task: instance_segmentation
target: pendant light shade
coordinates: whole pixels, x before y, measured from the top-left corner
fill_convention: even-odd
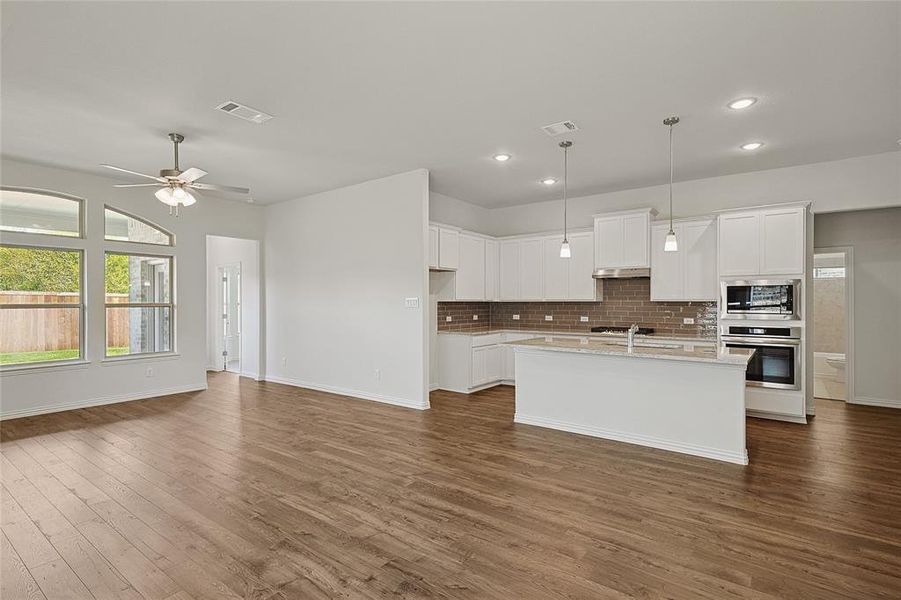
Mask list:
[[[169,187],[165,187],[155,192],[155,197],[162,202],[170,206],[174,206],[178,204],[178,201],[174,197],[173,190]]]
[[[664,249],[665,252],[674,252],[678,251],[678,244],[675,232],[673,226],[673,167],[674,163],[673,144],[673,126],[681,121],[678,116],[672,116],[664,119],[663,124],[669,126],[669,143],[670,165],[669,197],[670,213],[670,228],[665,238]]]
[[[568,172],[568,150],[572,145],[572,141],[562,141],[559,145],[564,151],[564,169],[563,192],[564,216],[564,236],[559,253],[560,258],[568,259],[572,257],[570,245],[567,236],[567,194]]]
[[[164,187],[154,193],[155,197],[168,206],[175,206],[179,205],[188,206],[192,205],[197,202],[193,194],[181,187]]]

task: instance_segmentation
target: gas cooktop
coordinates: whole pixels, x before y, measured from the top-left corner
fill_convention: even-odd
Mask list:
[[[629,327],[627,326],[598,326],[590,328],[592,333],[606,333],[613,334],[628,333]],[[648,327],[639,327],[637,333],[640,335],[649,335],[654,333],[654,328]]]

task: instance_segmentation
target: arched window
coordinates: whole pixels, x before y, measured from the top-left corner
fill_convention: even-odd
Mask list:
[[[122,241],[171,246],[174,245],[174,237],[171,233],[148,221],[107,205],[105,209],[105,240],[110,241]]]
[[[0,231],[35,234],[42,234],[69,237],[83,237],[83,203],[81,199],[66,195],[42,190],[4,187],[0,191]]]

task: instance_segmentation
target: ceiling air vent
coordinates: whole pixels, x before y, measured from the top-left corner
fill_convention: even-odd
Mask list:
[[[273,116],[245,105],[232,101],[227,101],[215,108],[238,118],[258,124],[263,123],[272,118]]]
[[[551,137],[579,130],[574,121],[564,121],[541,127],[544,132]]]

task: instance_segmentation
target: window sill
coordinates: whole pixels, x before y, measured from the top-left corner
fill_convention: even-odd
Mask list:
[[[87,368],[91,361],[83,359],[77,359],[78,360],[48,362],[32,364],[11,365],[0,368],[0,376],[7,376],[31,374],[39,372],[43,373]]]
[[[105,366],[114,365],[120,363],[127,363],[147,361],[151,361],[170,360],[180,358],[180,354],[173,352],[167,352],[165,353],[142,354],[108,357],[101,360],[101,364]]]

